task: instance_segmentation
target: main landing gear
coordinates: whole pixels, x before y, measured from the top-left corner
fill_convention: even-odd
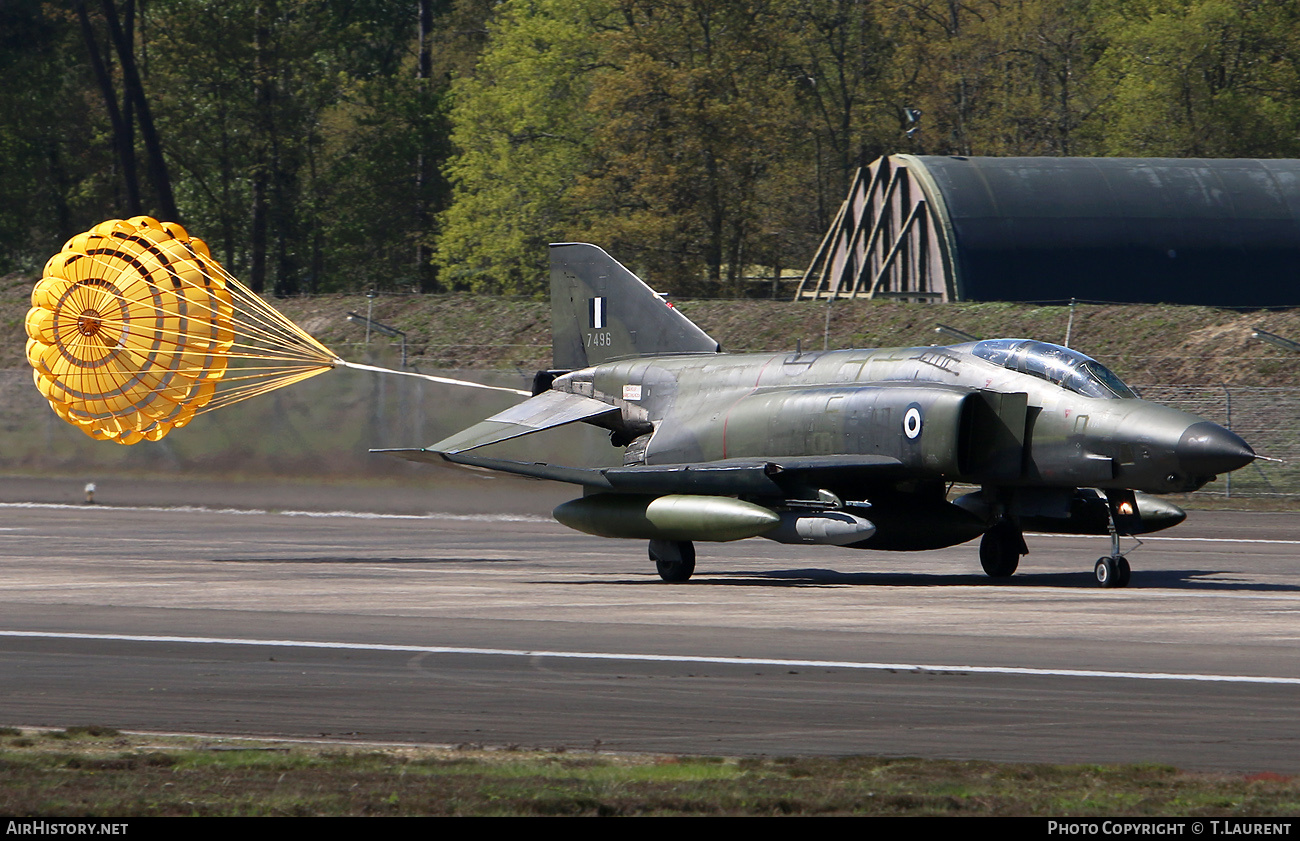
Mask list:
[[[1028,552],[1021,529],[1014,521],[1007,519],[998,521],[986,531],[981,541],[979,550],[981,565],[987,575],[993,578],[1008,578],[1016,571],[1020,557]]]
[[[657,572],[664,582],[677,583],[688,581],[695,569],[695,551],[692,541],[650,540],[649,545],[649,558],[656,563]]]

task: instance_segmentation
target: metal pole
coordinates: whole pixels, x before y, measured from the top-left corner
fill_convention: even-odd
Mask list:
[[[1226,403],[1226,427],[1230,432],[1232,429],[1231,406],[1231,393],[1226,384],[1223,384],[1222,387],[1225,393]],[[1231,498],[1231,488],[1232,472],[1226,473],[1226,498]]]
[[[829,349],[829,333],[832,309],[831,309],[834,298],[832,297],[828,297],[827,302],[825,327],[824,330],[824,345],[823,350],[826,351]]]
[[[371,340],[371,324],[374,298],[376,297],[375,291],[372,287],[367,294],[368,302],[366,334],[366,344],[368,345]]]
[[[1064,347],[1069,348],[1070,344],[1072,330],[1072,326],[1075,310],[1076,299],[1072,297],[1069,306],[1069,315],[1067,323],[1067,329],[1064,341]]]
[[[405,332],[384,324],[376,322],[365,316],[367,336],[367,344],[369,343],[372,330],[388,336],[401,339],[402,347],[402,368],[406,367],[408,359],[407,352],[407,338]],[[347,316],[347,321],[355,323],[360,322],[364,317],[350,311]]]

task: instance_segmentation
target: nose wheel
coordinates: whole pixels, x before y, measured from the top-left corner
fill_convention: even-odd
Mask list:
[[[1131,577],[1131,568],[1126,558],[1121,555],[1099,558],[1094,569],[1095,579],[1100,586],[1108,588],[1124,587],[1128,585]]]

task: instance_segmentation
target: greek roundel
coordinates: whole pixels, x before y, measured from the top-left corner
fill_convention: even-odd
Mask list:
[[[908,439],[914,440],[920,435],[923,425],[922,413],[919,404],[913,403],[907,409],[903,421],[903,429],[904,433]]]

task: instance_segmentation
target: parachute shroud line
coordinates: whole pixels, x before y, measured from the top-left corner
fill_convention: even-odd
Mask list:
[[[126,444],[163,438],[171,429],[185,426],[193,417],[309,378],[337,366],[342,360],[229,274],[211,255],[208,246],[178,224],[141,216],[105,222],[73,238],[46,264],[44,275],[32,291],[32,306],[26,318],[27,354],[36,384],[58,415],[94,438]]]
[[[37,386],[59,416],[94,438],[126,444],[159,439],[197,416],[287,386],[337,367],[417,377],[435,382],[531,396],[528,391],[344,361],[232,276],[211,255],[209,247],[178,224],[139,215],[128,220],[109,220],[73,238],[50,260],[32,294],[32,306],[26,318],[27,356]]]

